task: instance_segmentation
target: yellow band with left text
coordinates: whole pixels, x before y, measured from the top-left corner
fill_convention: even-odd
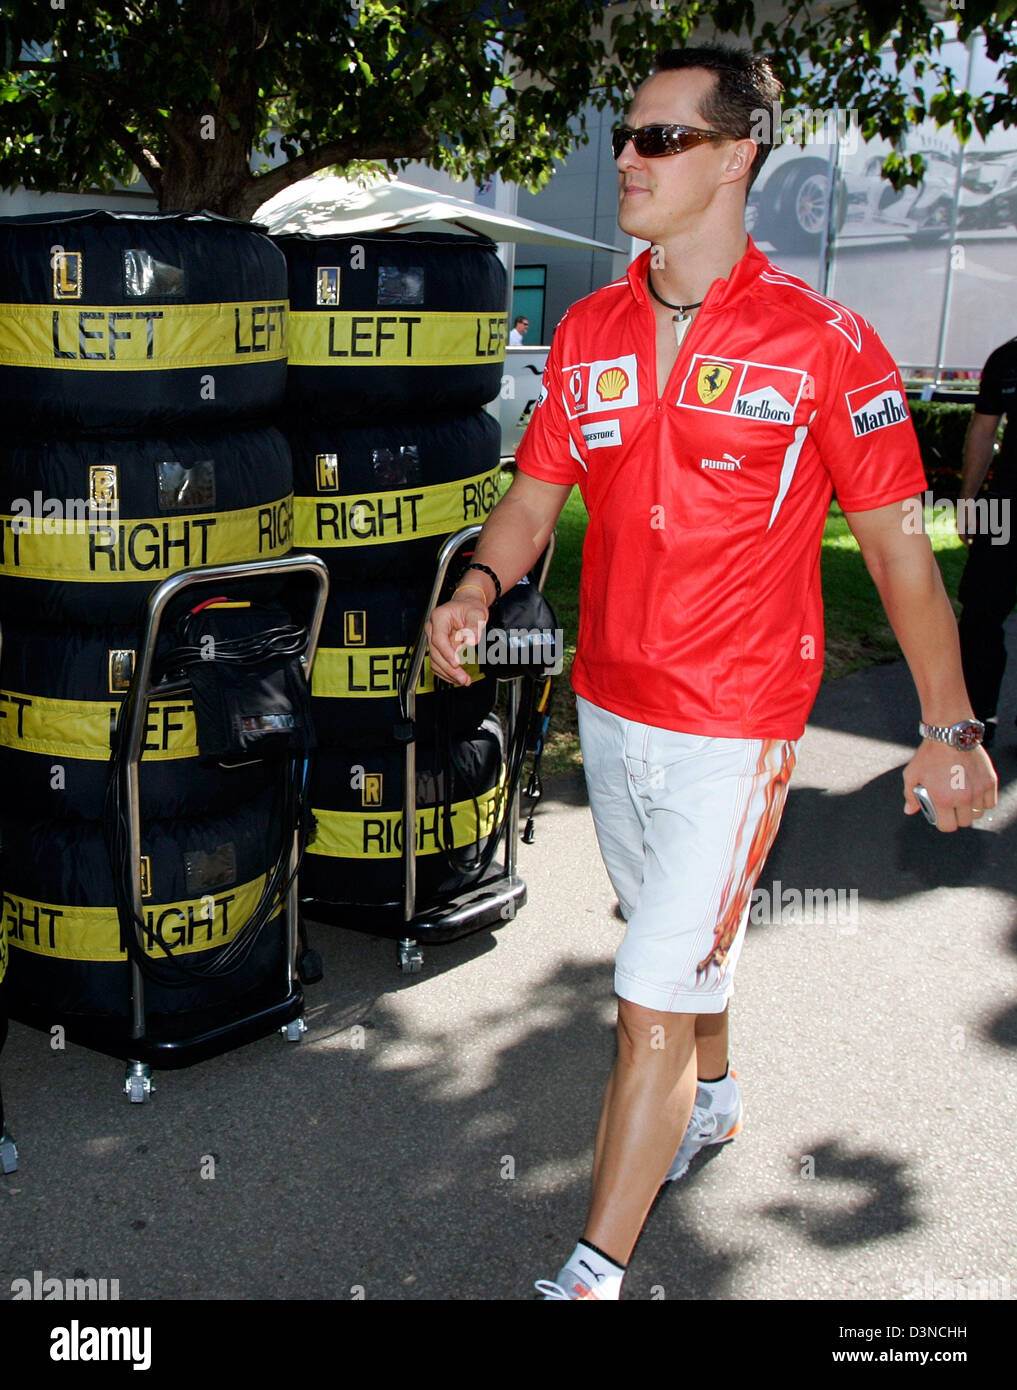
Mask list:
[[[0,304],[0,366],[83,372],[137,372],[247,365],[286,360],[289,314],[288,299],[278,300],[204,304],[175,304],[124,306]]]

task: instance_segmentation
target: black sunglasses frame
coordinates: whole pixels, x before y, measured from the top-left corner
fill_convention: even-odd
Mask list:
[[[692,127],[682,124],[663,124],[657,123],[635,128],[624,125],[614,128],[611,136],[613,155],[617,161],[630,139],[633,143],[637,154],[643,158],[665,157],[683,152],[709,139],[733,139],[738,138],[721,132]]]

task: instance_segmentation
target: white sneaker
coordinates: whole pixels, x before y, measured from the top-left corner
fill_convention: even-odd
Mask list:
[[[735,1137],[742,1127],[743,1107],[740,1092],[733,1070],[730,1074],[735,1086],[734,1103],[723,1112],[715,1112],[711,1107],[711,1093],[705,1088],[699,1085],[692,1114],[684,1139],[664,1180],[670,1182],[681,1178],[687,1171],[691,1161],[704,1147],[727,1142]]]
[[[574,1300],[586,1299],[600,1301],[590,1282],[573,1268],[567,1266],[559,1271],[557,1282],[545,1280],[535,1281],[535,1287],[543,1296],[543,1300]]]

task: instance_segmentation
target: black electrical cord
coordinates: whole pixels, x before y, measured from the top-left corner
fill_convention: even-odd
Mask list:
[[[121,924],[122,943],[129,957],[152,982],[171,988],[184,988],[201,979],[225,977],[237,973],[246,964],[264,928],[278,915],[301,864],[309,829],[304,820],[309,760],[291,761],[280,792],[273,799],[272,824],[283,827],[292,826],[299,832],[297,868],[287,876],[286,870],[292,843],[284,833],[277,858],[266,874],[266,880],[255,908],[230,942],[219,948],[211,947],[216,959],[207,963],[188,959],[165,940],[159,929],[134,913],[132,869],[128,828],[119,793],[122,757],[117,758],[108,787],[104,825],[113,877],[115,900]],[[163,971],[138,941],[139,930],[143,938],[163,951],[168,969]]]
[[[534,705],[532,729],[532,749],[533,759],[530,777],[524,795],[530,798],[530,807],[522,837],[523,843],[530,844],[534,842],[535,814],[538,805],[543,796],[543,784],[541,776],[541,764],[546,737],[550,722],[550,709],[553,680],[552,676],[545,676],[540,696]]]
[[[482,878],[493,860],[509,823],[508,811],[520,780],[533,726],[544,695],[549,692],[545,675],[526,672],[520,677],[521,691],[514,728],[509,731],[508,745],[503,751],[504,778],[499,779],[499,793],[494,802],[494,824],[483,849],[479,849],[481,820],[479,798],[483,791],[474,786],[465,762],[458,755],[456,741],[452,738],[450,702],[457,687],[439,681],[435,682],[435,709],[436,743],[443,759],[442,817],[443,839],[442,848],[446,861],[455,873]],[[466,861],[456,854],[452,818],[454,773],[465,785],[473,806],[476,827],[478,852],[472,860]],[[542,739],[538,736],[530,787],[534,806],[541,795],[539,765]],[[462,554],[467,566],[474,551],[467,551]],[[527,830],[532,839],[532,825],[528,822]]]
[[[151,981],[172,988],[184,988],[201,979],[223,978],[237,973],[246,964],[264,928],[285,908],[286,898],[299,870],[310,832],[307,803],[311,758],[289,758],[279,792],[273,799],[272,825],[282,828],[281,847],[254,909],[230,942],[220,948],[210,947],[215,959],[209,962],[189,961],[166,941],[159,930],[135,914],[133,873],[127,819],[121,797],[126,778],[126,699],[121,705],[113,738],[103,820],[123,945],[129,957]],[[244,638],[214,640],[214,659],[231,665],[253,668],[284,656],[303,655],[307,629],[288,624]],[[208,658],[202,647],[189,642],[172,650],[161,664],[165,676],[183,675],[189,667]],[[139,945],[138,932],[162,951],[171,969],[162,974],[150,954]],[[298,835],[297,866],[287,876],[287,866],[292,847],[286,828]],[[185,619],[183,637],[189,638],[196,611]]]
[[[244,638],[213,639],[213,653],[211,659],[224,664],[253,668],[279,657],[303,655],[307,636],[306,628],[293,625],[287,625]],[[172,649],[162,663],[164,675],[171,676],[184,673],[188,667],[209,660],[202,646],[191,643]]]
[[[524,675],[516,720],[503,755],[504,778],[494,802],[493,825],[484,845],[470,861],[456,853],[452,823],[453,787],[458,776],[473,804],[479,847],[481,818],[479,799],[484,793],[474,782],[451,734],[449,701],[454,697],[454,687],[444,687],[436,704],[436,720],[440,729],[440,748],[443,763],[442,820],[444,835],[442,847],[447,862],[454,872],[479,878],[484,875],[492,862],[508,826],[508,810],[520,779],[526,755],[530,729],[537,703],[537,678]]]

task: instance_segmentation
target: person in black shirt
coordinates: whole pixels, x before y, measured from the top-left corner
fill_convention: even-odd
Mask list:
[[[1007,657],[1003,624],[1017,601],[1017,539],[1012,532],[1011,513],[1017,487],[1017,336],[994,350],[986,362],[966,439],[959,501],[976,498],[993,461],[995,442],[1001,418],[1006,415],[1006,428],[986,494],[987,510],[982,514],[991,524],[982,526],[959,506],[957,529],[970,550],[958,594],[963,607],[959,625],[964,678],[976,718],[986,723],[984,746],[989,747],[998,729],[997,707]]]

